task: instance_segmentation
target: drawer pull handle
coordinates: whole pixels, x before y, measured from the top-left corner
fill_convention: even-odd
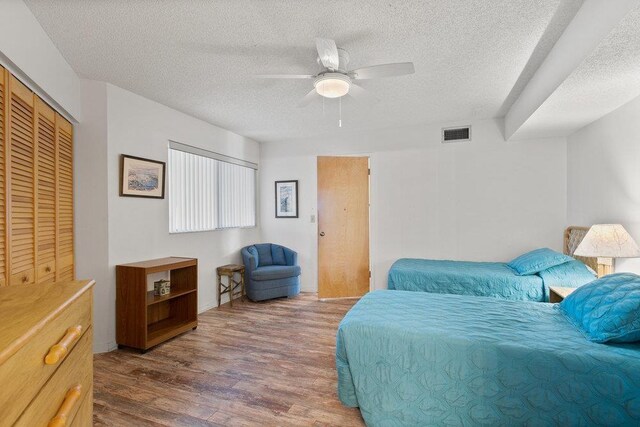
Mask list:
[[[48,427],[62,427],[66,426],[68,419],[69,415],[81,396],[82,386],[78,384],[67,391],[65,398],[57,413],[55,417],[49,422]]]
[[[49,272],[51,271],[51,267],[49,266],[48,265],[45,269],[45,272]]]
[[[27,276],[23,276],[22,278],[22,282],[25,283],[28,281],[28,277]]]
[[[54,365],[58,363],[61,359],[65,357],[67,353],[69,348],[73,343],[79,339],[82,332],[82,326],[78,325],[68,329],[65,335],[60,342],[52,346],[49,351],[45,358],[45,365]]]

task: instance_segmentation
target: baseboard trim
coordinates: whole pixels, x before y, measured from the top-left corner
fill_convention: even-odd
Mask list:
[[[114,350],[117,349],[117,345],[115,341],[108,341],[110,342],[100,343],[94,343],[93,349],[93,353],[95,354],[106,353]]]

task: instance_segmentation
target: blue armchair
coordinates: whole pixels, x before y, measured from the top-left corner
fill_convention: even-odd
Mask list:
[[[243,248],[241,252],[245,268],[246,294],[251,301],[258,301],[281,297],[291,297],[300,293],[300,278],[301,270],[297,263],[297,253],[291,249],[275,244],[266,243],[257,244]]]

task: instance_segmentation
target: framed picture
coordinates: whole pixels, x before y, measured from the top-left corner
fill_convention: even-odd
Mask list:
[[[291,180],[287,181],[275,181],[275,214],[276,218],[298,218],[298,180]]]
[[[165,188],[165,163],[158,161],[131,156],[122,154],[121,159],[120,190],[120,196],[154,198],[163,199]]]

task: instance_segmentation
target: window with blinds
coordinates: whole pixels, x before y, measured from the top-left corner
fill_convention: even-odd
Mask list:
[[[170,233],[195,232],[229,228],[252,227],[256,225],[256,169],[258,165],[171,141],[168,158],[169,213]]]

